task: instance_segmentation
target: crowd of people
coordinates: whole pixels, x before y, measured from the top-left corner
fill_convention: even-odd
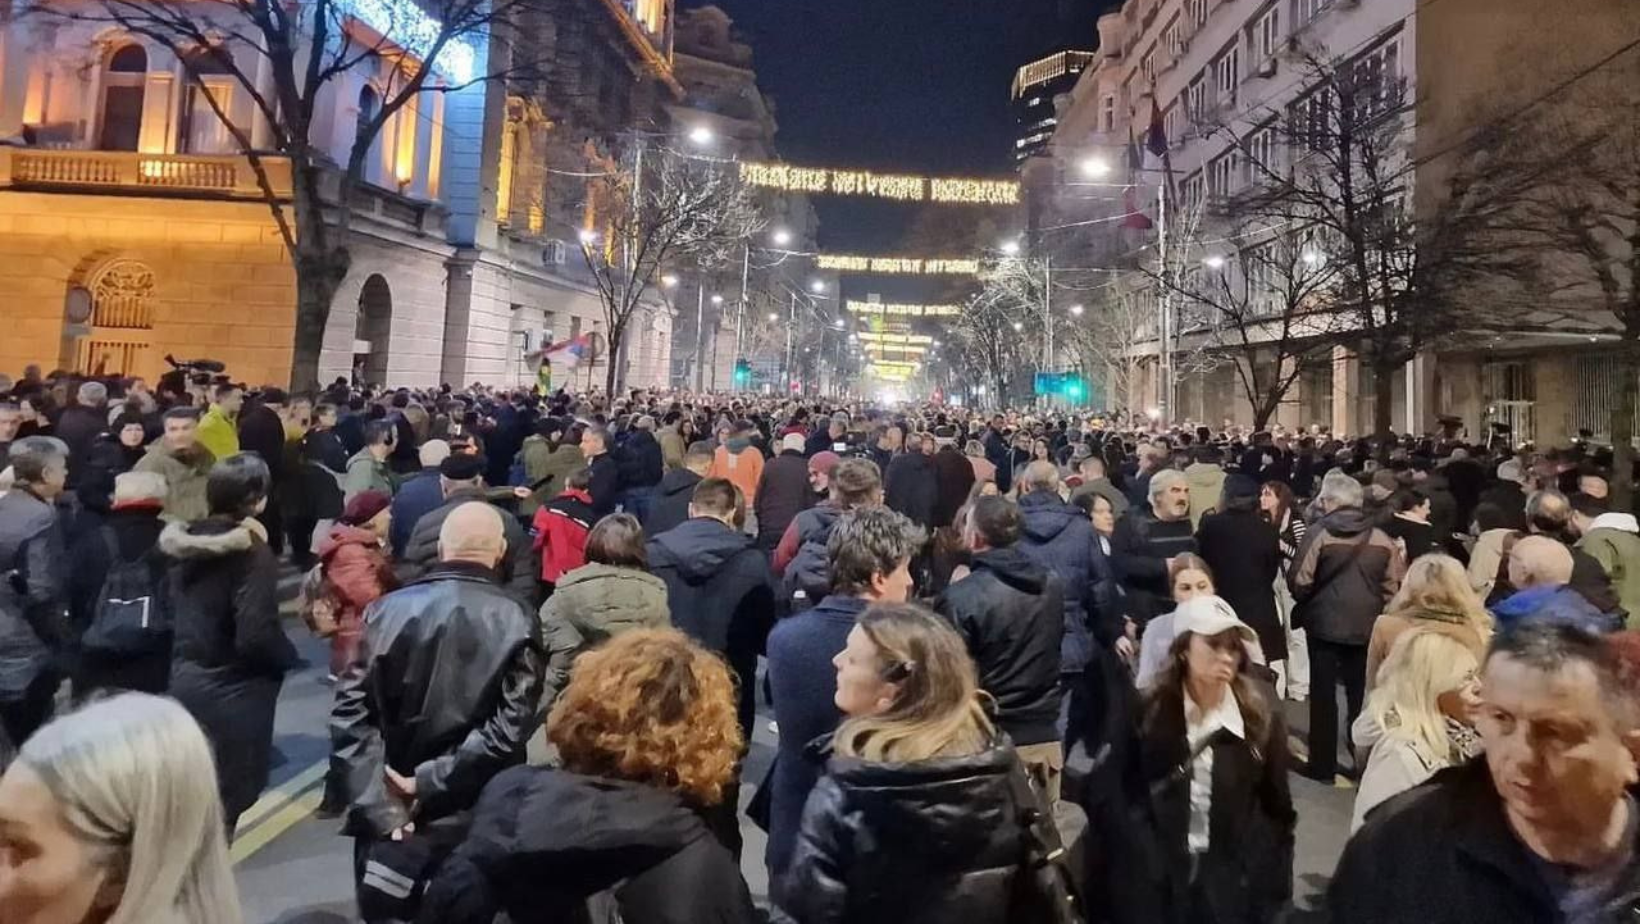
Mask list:
[[[329,641],[331,759],[321,809],[352,842],[359,914],[365,921],[888,922],[1271,922],[1292,904],[1296,816],[1290,773],[1356,792],[1351,838],[1323,902],[1334,921],[1619,921],[1640,914],[1640,747],[1640,529],[1602,451],[1581,444],[1555,451],[1469,445],[1454,439],[1337,440],[1325,433],[1126,425],[1097,416],[708,394],[547,395],[483,387],[391,390],[338,383],[307,397],[210,378],[82,379],[28,369],[0,397],[0,917],[7,921],[229,922],[240,920],[226,849],[239,819],[268,786],[278,692],[302,661],[289,633],[310,631]],[[741,813],[767,832],[768,898],[759,906],[741,875]],[[752,778],[745,759],[754,734],[774,735],[773,767]]]

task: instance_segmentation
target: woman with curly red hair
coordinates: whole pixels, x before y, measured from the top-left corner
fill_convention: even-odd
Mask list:
[[[700,921],[730,924],[756,921],[749,891],[730,852],[710,833],[701,813],[720,804],[734,779],[743,741],[737,717],[735,685],[724,662],[674,629],[632,630],[577,658],[570,681],[548,716],[546,735],[558,751],[564,768],[519,767],[498,775],[483,791],[469,836],[442,867],[423,902],[421,921],[443,924],[490,924],[504,911],[511,921],[617,919],[630,924]]]

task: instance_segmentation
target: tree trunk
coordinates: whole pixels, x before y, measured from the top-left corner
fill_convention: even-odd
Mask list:
[[[1253,414],[1253,432],[1257,433],[1265,430],[1270,419],[1275,413],[1277,403],[1265,402],[1254,407]]]
[[[1371,366],[1374,376],[1374,394],[1372,432],[1378,448],[1378,454],[1386,460],[1389,453],[1388,439],[1391,432],[1394,401],[1393,380],[1394,374],[1401,368],[1400,364],[1387,363],[1382,361],[1374,361]]]
[[[319,169],[310,166],[296,171],[296,187],[293,198],[296,244],[292,258],[297,290],[294,342],[289,388],[294,393],[314,393],[319,387],[319,366],[326,328],[335,295],[349,271],[351,260],[348,249],[333,242],[345,238],[345,228],[333,231],[324,225],[325,218],[319,188]]]
[[[606,379],[606,396],[612,407],[617,387],[619,383],[621,366],[623,359],[621,349],[625,336],[624,325],[612,326],[608,335]]]
[[[1632,510],[1633,457],[1634,419],[1640,400],[1640,338],[1640,332],[1625,332],[1622,347],[1620,368],[1622,377],[1618,403],[1610,427],[1613,446],[1613,462],[1611,486],[1611,510],[1626,512]]]

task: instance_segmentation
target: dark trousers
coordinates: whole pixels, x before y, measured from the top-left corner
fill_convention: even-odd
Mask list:
[[[20,749],[26,740],[52,717],[56,692],[61,680],[55,673],[47,671],[34,680],[19,699],[0,703],[0,723],[13,747]]]
[[[1308,641],[1311,675],[1310,696],[1309,763],[1308,768],[1310,776],[1329,778],[1335,773],[1338,736],[1337,688],[1341,683],[1345,689],[1348,728],[1361,712],[1364,694],[1367,646],[1329,642],[1310,635]]]
[[[316,561],[316,557],[312,548],[312,535],[317,525],[317,520],[309,516],[288,515],[285,519],[286,536],[291,549],[291,561],[298,568],[305,571],[311,568]]]

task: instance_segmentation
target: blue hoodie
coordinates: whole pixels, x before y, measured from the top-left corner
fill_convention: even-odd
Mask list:
[[[1602,612],[1570,585],[1542,585],[1518,591],[1495,605],[1492,611],[1500,631],[1531,621],[1550,621],[1568,624],[1592,633],[1606,633],[1618,631],[1624,627],[1621,616]]]

